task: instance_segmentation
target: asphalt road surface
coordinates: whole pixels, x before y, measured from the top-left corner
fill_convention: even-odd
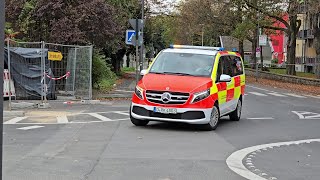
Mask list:
[[[233,122],[224,117],[216,131],[201,131],[198,127],[184,124],[173,124],[153,122],[146,127],[134,127],[128,119],[128,110],[130,102],[126,101],[103,105],[95,105],[80,111],[66,108],[58,112],[32,115],[20,118],[5,118],[4,133],[4,148],[3,175],[4,179],[39,179],[44,180],[55,179],[76,180],[81,179],[98,180],[196,180],[240,180],[245,178],[233,171],[226,161],[232,154],[249,147],[257,146],[254,151],[247,150],[240,153],[243,157],[235,154],[231,164],[241,163],[246,168],[241,170],[250,179],[254,179],[253,174],[262,179],[319,179],[320,175],[320,141],[294,143],[299,140],[319,139],[320,135],[320,98],[296,94],[276,89],[263,89],[251,86],[246,89],[242,118],[239,122]],[[292,142],[285,145],[277,144],[265,147],[262,145],[279,142]]]

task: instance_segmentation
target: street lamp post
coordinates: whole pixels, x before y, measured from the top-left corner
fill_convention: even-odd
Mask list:
[[[142,39],[142,42],[140,52],[140,57],[139,67],[140,73],[143,69],[144,55],[144,42]],[[141,35],[143,38],[144,34],[144,22],[145,24],[144,19],[144,0],[140,0],[142,1],[141,4],[141,18],[143,22],[143,24],[141,28]]]
[[[202,26],[202,47],[204,44],[204,28]]]

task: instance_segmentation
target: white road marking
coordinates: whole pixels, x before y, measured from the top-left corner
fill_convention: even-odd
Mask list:
[[[245,86],[248,87],[256,89],[265,91],[270,92],[274,92],[266,89],[260,88],[254,86],[248,85]]]
[[[69,122],[67,116],[57,116],[57,122],[61,124],[62,123],[68,123]]]
[[[129,116],[129,113],[125,112],[121,112],[120,111],[116,112],[113,113],[115,113],[123,115]]]
[[[249,92],[249,93],[259,96],[267,96],[267,95],[257,92]]]
[[[295,97],[300,98],[307,98],[305,97],[300,95],[289,93],[285,93],[286,95]]]
[[[309,95],[305,95],[303,96],[308,96],[308,97],[320,99],[320,95],[316,96]]]
[[[298,115],[299,119],[320,119],[320,114],[318,113],[309,112],[305,111],[291,111],[294,113],[297,115]]]
[[[122,90],[114,90],[117,92],[124,92],[133,93],[135,91]]]
[[[15,124],[29,117],[16,117],[12,119],[5,122],[3,123],[6,124]]]
[[[121,119],[115,119],[112,121],[123,121],[130,120],[130,118],[125,118]]]
[[[33,126],[29,126],[18,128],[16,129],[23,130],[27,130],[41,128],[45,126],[41,126],[35,125]]]
[[[254,86],[248,85],[245,86],[248,87],[264,91],[272,93],[277,93],[275,91],[267,90],[268,89],[259,88]],[[291,96],[301,98],[305,98],[307,97],[295,94],[289,93],[283,93],[289,96]],[[320,98],[320,96],[315,96],[305,95],[311,97]]]
[[[96,113],[87,113],[90,115],[103,121],[114,121],[106,117]]]
[[[275,93],[266,93],[268,94],[279,97],[288,97],[286,96],[281,94]]]
[[[261,149],[268,148],[276,146],[288,145],[297,144],[307,143],[316,142],[320,142],[320,139],[309,139],[307,140],[293,141],[285,142],[281,142],[268,144],[264,144],[250,147],[239,150],[233,153],[227,158],[226,162],[229,168],[236,173],[243,177],[247,179],[262,180],[266,180],[266,179],[255,174],[249,170],[244,166],[242,162],[245,157],[249,154]]]
[[[267,119],[265,120],[271,119],[275,119],[272,117],[260,117],[256,118],[248,118],[246,119],[253,120],[260,120]]]

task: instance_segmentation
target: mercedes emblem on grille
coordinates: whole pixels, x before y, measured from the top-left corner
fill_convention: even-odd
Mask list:
[[[171,100],[171,94],[166,92],[167,93],[163,93],[161,97],[162,102],[167,103]]]

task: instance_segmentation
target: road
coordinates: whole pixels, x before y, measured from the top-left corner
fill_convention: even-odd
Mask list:
[[[255,86],[247,86],[242,119],[238,122],[233,122],[224,117],[216,131],[201,131],[199,127],[183,124],[171,124],[154,122],[146,127],[134,127],[128,119],[128,101],[116,102],[112,104],[90,106],[77,112],[75,107],[66,107],[64,111],[49,113],[31,114],[27,117],[6,119],[4,127],[4,168],[3,173],[4,179],[64,179],[68,180],[77,179],[125,180],[129,179],[146,180],[207,180],[211,179],[220,180],[240,180],[245,178],[233,171],[229,164],[241,164],[246,168],[241,172],[253,180],[253,174],[262,179],[319,179],[320,175],[320,145],[319,141],[297,143],[292,141],[315,139],[320,138],[320,98],[294,94],[288,91],[271,88],[263,88]],[[263,145],[281,142],[291,142],[284,145],[279,144]],[[227,160],[232,154],[234,158],[227,164]]]

